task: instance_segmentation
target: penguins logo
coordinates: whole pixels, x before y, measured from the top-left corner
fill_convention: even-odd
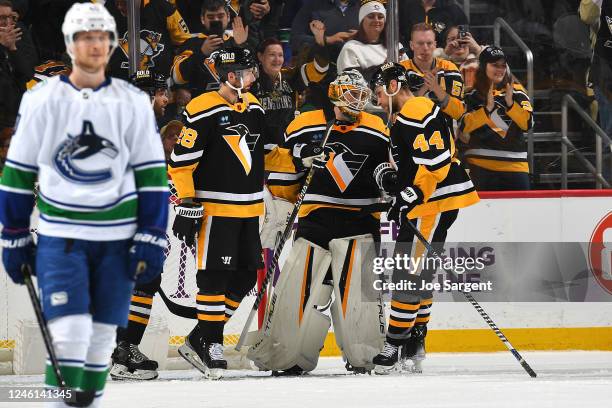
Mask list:
[[[344,143],[335,142],[327,144],[326,150],[331,150],[328,160],[325,167],[329,172],[340,190],[340,191],[344,192],[356,176],[369,156],[366,154],[360,154],[352,152]]]
[[[238,124],[236,125],[229,126],[225,129],[235,132],[235,134],[223,135],[223,138],[227,143],[242,165],[247,175],[250,173],[252,162],[251,152],[253,152],[256,144],[261,134],[251,134],[247,126],[243,124]]]
[[[112,159],[116,158],[118,154],[118,149],[111,141],[96,134],[91,121],[84,121],[81,133],[75,136],[68,135],[68,139],[60,145],[56,152],[54,159],[54,163],[55,167],[62,176],[72,182],[87,184],[92,183],[102,183],[112,178],[112,172],[110,168],[94,171],[84,170],[75,163],[78,160],[84,160],[93,156],[98,153],[101,153]]]
[[[154,59],[164,50],[165,45],[161,43],[162,34],[147,30],[140,30],[140,65],[138,70],[145,70],[155,66]],[[126,57],[129,59],[128,32],[119,40],[119,44]],[[125,61],[121,63],[121,68],[128,69],[130,63]]]

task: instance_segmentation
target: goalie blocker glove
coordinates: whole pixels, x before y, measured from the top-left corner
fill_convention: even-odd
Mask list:
[[[202,205],[195,203],[181,203],[175,207],[176,216],[172,228],[173,233],[178,239],[183,241],[190,247],[194,245],[196,235],[199,231],[201,225],[203,214],[203,209]]]
[[[12,230],[4,228],[1,235],[2,257],[2,261],[5,269],[15,284],[24,284],[24,276],[21,268],[25,265],[29,265],[32,274],[35,274],[35,261],[36,247],[34,243],[32,235],[28,229]]]
[[[149,229],[138,230],[133,239],[133,244],[130,251],[129,265],[137,284],[148,283],[162,273],[165,257],[165,253],[168,243],[165,232]]]
[[[407,187],[394,196],[392,203],[392,205],[387,214],[387,219],[395,221],[401,227],[402,223],[406,218],[408,213],[416,206],[423,203],[423,199],[424,197],[422,192],[416,185],[411,187]]]
[[[378,165],[375,169],[373,174],[376,182],[380,190],[384,191],[386,194],[393,195],[397,193],[398,186],[397,179],[397,171],[393,169],[390,163],[385,162]]]

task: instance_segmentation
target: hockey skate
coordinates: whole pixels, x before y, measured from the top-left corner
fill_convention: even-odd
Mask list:
[[[385,342],[383,350],[379,354],[374,357],[372,361],[375,366],[374,372],[377,374],[383,375],[391,373],[395,368],[398,362],[399,352],[399,347],[389,343]]]
[[[422,373],[422,362],[426,359],[425,343],[425,339],[427,332],[427,326],[414,326],[411,332],[411,335],[404,347],[402,347],[401,358],[401,367],[402,371],[417,373]],[[410,360],[412,364],[409,363]]]
[[[138,345],[128,343],[127,341],[120,341],[112,356],[113,365],[110,371],[110,375],[113,380],[152,380],[158,378],[158,371],[157,373],[158,363],[150,359],[138,349]]]
[[[204,374],[205,378],[212,379],[217,379],[221,378],[225,369],[227,369],[227,362],[223,357],[223,345],[219,343],[202,343],[197,325],[185,339],[185,343],[179,347],[178,351],[181,356],[194,367]]]

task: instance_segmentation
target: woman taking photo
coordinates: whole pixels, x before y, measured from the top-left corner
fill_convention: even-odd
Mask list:
[[[284,132],[287,126],[295,117],[298,110],[298,102],[299,94],[306,89],[311,82],[318,82],[323,79],[328,69],[328,58],[324,47],[319,46],[324,42],[323,38],[325,27],[320,21],[313,21],[310,26],[317,42],[314,49],[314,57],[312,61],[291,68],[283,67],[284,61],[283,47],[280,41],[272,38],[263,41],[258,48],[257,56],[259,61],[259,77],[249,91],[258,98],[265,112],[266,126],[270,135],[274,144],[282,145]]]
[[[478,190],[528,190],[530,186],[526,139],[524,133],[533,126],[532,107],[524,87],[515,81],[508,71],[505,55],[500,47],[490,46],[483,49],[479,57],[479,67],[477,71],[473,90],[466,95],[465,100],[467,111],[460,121],[461,139],[468,145],[464,156],[471,171],[470,176]]]

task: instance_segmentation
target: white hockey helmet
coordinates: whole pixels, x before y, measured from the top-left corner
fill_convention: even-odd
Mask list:
[[[357,117],[364,109],[371,96],[371,92],[367,83],[361,73],[355,69],[349,69],[340,73],[334,81],[329,85],[328,94],[330,101],[344,113],[350,117]]]
[[[71,49],[76,34],[80,32],[89,31],[105,31],[110,33],[111,41],[111,48],[109,54],[109,59],[118,44],[118,37],[116,29],[116,23],[113,17],[101,3],[74,3],[66,14],[62,26],[62,28],[67,52],[73,60],[74,56]]]

